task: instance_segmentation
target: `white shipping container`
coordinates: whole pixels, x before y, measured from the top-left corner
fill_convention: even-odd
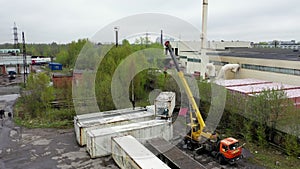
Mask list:
[[[98,112],[92,113],[82,114],[74,116],[74,121],[90,120],[91,119],[97,118],[101,118],[109,116],[121,114],[132,113],[137,111],[146,110],[145,108],[140,107],[136,107],[133,111],[133,108],[128,108],[116,110],[105,111],[103,112]]]
[[[88,130],[86,135],[87,139],[87,146],[86,148],[92,158],[106,156],[111,154],[111,138],[118,136],[131,135],[144,144],[149,139],[160,137],[168,141],[173,138],[173,127],[171,122],[166,120],[152,120],[148,121],[128,124],[126,125],[117,126],[106,128],[92,130]]]
[[[173,92],[161,92],[157,97],[154,104],[155,106],[155,116],[162,117],[166,117],[165,111],[166,108],[168,111],[168,116],[167,116],[169,119],[172,115],[173,111],[175,107],[175,98],[176,94]]]
[[[122,169],[171,169],[151,152],[137,140],[132,136],[128,135],[126,136],[112,138],[112,157],[118,166]]]
[[[143,121],[152,120],[154,119],[154,113],[153,109],[155,108],[148,107],[148,109],[139,109],[135,111],[131,109],[131,111],[124,113],[125,111],[122,113],[115,114],[102,116],[103,117],[88,118],[80,120],[74,121],[74,125],[77,143],[82,146],[86,145],[86,132],[89,130],[97,129],[127,124],[130,123]]]

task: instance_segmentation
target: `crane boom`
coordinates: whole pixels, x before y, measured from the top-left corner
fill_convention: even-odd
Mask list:
[[[192,108],[192,110],[190,110],[191,124],[191,136],[193,140],[198,141],[199,141],[201,135],[206,136],[204,137],[209,138],[210,136],[210,134],[202,132],[205,126],[205,123],[201,115],[200,111],[196,102],[194,98],[190,88],[184,76],[184,74],[180,69],[177,61],[175,56],[174,55],[171,45],[169,41],[166,41],[165,44],[166,48],[169,52],[174,63],[180,79],[187,95],[188,97],[189,102]],[[196,116],[197,123],[194,122],[192,117],[192,113],[194,113]]]

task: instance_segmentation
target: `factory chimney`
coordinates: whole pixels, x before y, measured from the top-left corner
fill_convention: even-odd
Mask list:
[[[200,67],[200,71],[202,75],[203,79],[205,79],[205,75],[207,71],[207,67],[205,66],[209,63],[209,59],[206,55],[207,43],[207,24],[208,6],[208,0],[203,0],[202,11],[202,25],[201,42],[201,63],[202,63]]]
[[[208,0],[203,0],[202,13],[202,27],[201,42],[201,50],[204,49],[206,49],[207,33],[207,23],[208,7]]]
[[[14,47],[15,49],[19,49],[18,36],[17,27],[15,22],[14,25],[13,29],[14,41]]]

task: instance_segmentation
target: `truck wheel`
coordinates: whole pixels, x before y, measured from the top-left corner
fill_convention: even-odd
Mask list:
[[[222,155],[220,155],[219,154],[218,159],[219,164],[223,165],[224,163],[224,161]]]

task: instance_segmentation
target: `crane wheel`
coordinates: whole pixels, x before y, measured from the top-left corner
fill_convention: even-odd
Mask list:
[[[194,149],[193,143],[189,140],[186,140],[187,149],[193,151]]]

